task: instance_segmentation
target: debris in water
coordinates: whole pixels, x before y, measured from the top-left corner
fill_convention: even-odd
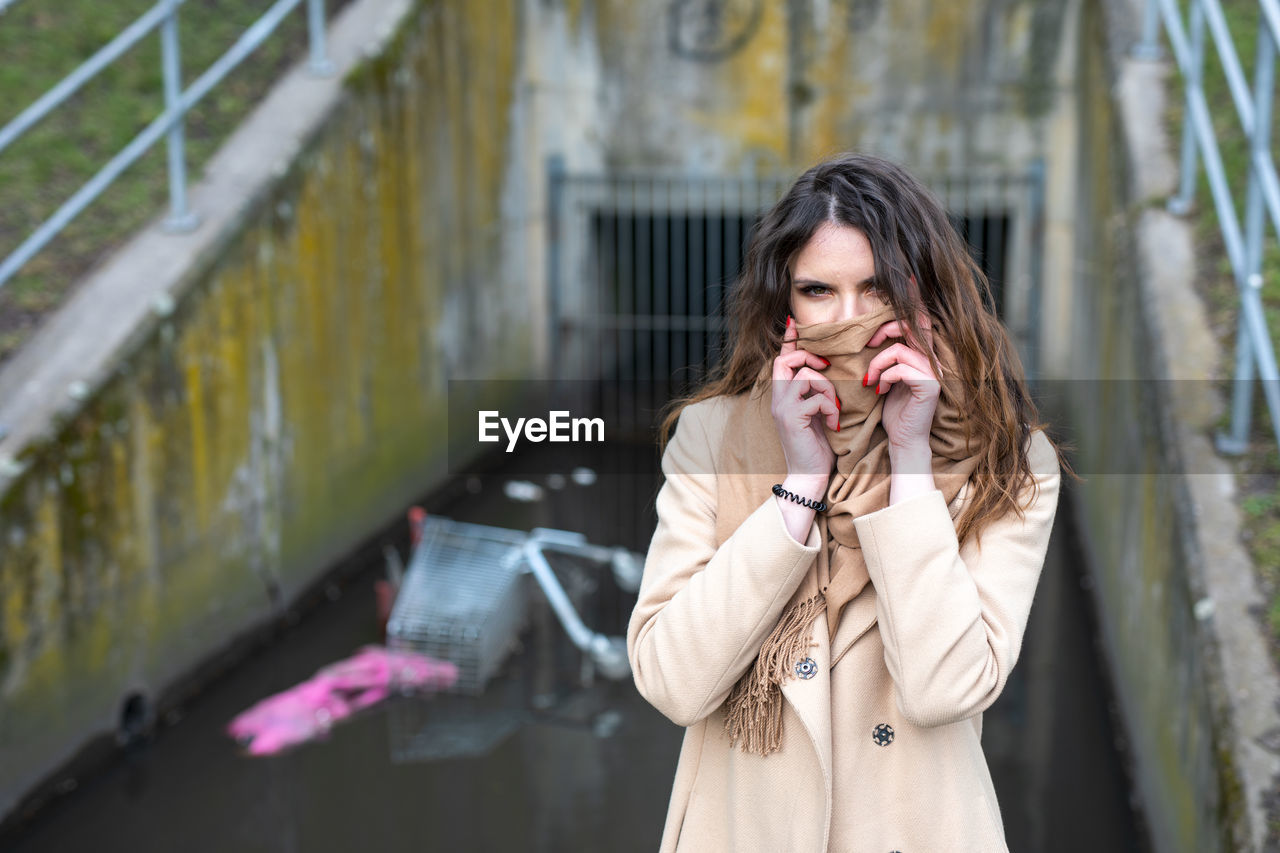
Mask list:
[[[513,500],[525,502],[535,502],[543,499],[543,488],[529,481],[511,480],[504,483],[504,492],[507,497]]]
[[[261,701],[235,717],[226,728],[227,733],[244,744],[249,755],[268,755],[325,735],[333,724],[388,697],[394,691],[402,693],[426,689],[446,689],[455,683],[459,672],[454,664],[417,653],[390,650],[378,645],[365,645],[356,655],[320,669],[313,678]]]
[[[1195,602],[1193,609],[1194,616],[1198,621],[1202,621],[1206,620],[1212,616],[1214,611],[1214,601],[1210,598],[1206,597],[1200,599]]]
[[[605,710],[598,714],[593,721],[593,732],[597,738],[608,738],[617,732],[623,720],[622,714],[616,710]]]

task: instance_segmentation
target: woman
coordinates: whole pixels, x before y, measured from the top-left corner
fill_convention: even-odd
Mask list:
[[[935,198],[900,167],[873,157],[846,154],[809,169],[765,217],[753,235],[732,307],[736,335],[726,364],[702,390],[675,403],[662,428],[664,484],[657,498],[658,521],[626,640],[635,682],[644,698],[685,730],[662,842],[662,851],[869,851],[1007,851],[1000,813],[980,744],[982,713],[999,695],[1016,661],[1055,515],[1062,458],[1040,428],[1008,336],[984,304],[988,285]]]

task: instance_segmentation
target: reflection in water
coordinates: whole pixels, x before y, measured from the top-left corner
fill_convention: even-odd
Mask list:
[[[381,543],[391,536],[407,552],[407,525],[398,521],[389,534],[365,547],[340,583],[341,597],[314,607],[299,623],[217,680],[183,709],[183,718],[161,730],[154,743],[81,780],[77,790],[41,810],[28,825],[0,839],[0,848],[18,851],[119,850],[262,851],[430,850],[653,851],[658,847],[682,732],[639,698],[630,680],[610,681],[598,675],[568,639],[541,595],[530,594],[530,627],[483,696],[397,697],[335,728],[329,738],[275,757],[246,759],[222,730],[228,720],[260,699],[310,677],[318,668],[377,640],[374,583],[382,574]],[[1001,699],[986,713],[983,737],[1013,851],[1142,850],[1106,709],[1108,696],[1091,639],[1093,631],[1087,599],[1080,587],[1070,512],[1065,500],[1020,659]],[[660,482],[654,448],[640,446],[628,462],[576,459],[600,472],[590,486],[566,480],[533,504],[513,501],[502,494],[508,471],[450,484],[424,503],[428,510],[456,519],[527,530],[540,525],[580,531],[592,542],[646,551],[655,520],[652,503]],[[554,567],[592,630],[623,634],[634,599],[610,582],[608,569],[557,559]]]

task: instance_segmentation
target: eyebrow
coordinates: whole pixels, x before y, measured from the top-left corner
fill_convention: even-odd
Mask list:
[[[810,279],[794,279],[792,283],[799,286],[814,285],[821,286],[830,289],[836,289],[831,285],[823,281]],[[856,283],[855,286],[860,288],[869,284],[875,283],[876,277],[872,275]]]

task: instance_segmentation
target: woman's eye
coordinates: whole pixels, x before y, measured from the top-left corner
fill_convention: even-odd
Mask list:
[[[817,285],[807,285],[801,288],[801,292],[807,295],[820,295],[819,291],[822,292],[826,292],[829,288]]]

